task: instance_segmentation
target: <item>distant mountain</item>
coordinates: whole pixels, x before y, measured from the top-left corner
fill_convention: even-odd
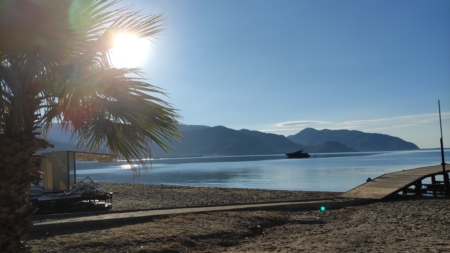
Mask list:
[[[348,147],[343,145],[342,143],[338,142],[337,142],[328,141],[323,144],[320,144],[316,146],[310,146],[305,148],[305,151],[311,153],[328,153],[347,152],[357,152],[357,150]]]
[[[74,135],[72,139],[70,131],[66,132],[62,130],[61,125],[57,123],[53,123],[45,137],[50,143],[54,145],[54,148],[48,148],[39,152],[41,153],[64,150],[83,151],[89,151],[84,147],[82,146],[78,148],[76,147],[77,143],[77,135]],[[104,153],[109,153],[109,149],[108,149],[103,146],[95,152]]]
[[[323,144],[329,141],[335,142],[339,142],[348,147],[360,151],[385,151],[408,150],[414,150],[419,149],[416,145],[410,142],[407,142],[397,137],[382,134],[372,133],[365,133],[360,131],[350,130],[330,130],[326,129],[322,130],[318,130],[311,128],[306,128],[298,133],[287,137],[290,141],[307,146],[315,146]]]
[[[70,142],[70,133],[66,133],[62,130],[61,126],[62,125],[58,123],[54,123],[47,133],[47,138],[61,142]],[[186,132],[208,128],[210,128],[209,126],[197,125],[180,125],[179,128],[181,132]],[[76,139],[76,135],[75,138],[73,139]]]
[[[181,143],[175,146],[174,150],[169,152],[167,156],[213,156],[236,155],[252,155],[275,154],[278,152],[266,145],[253,136],[245,134],[245,133],[221,126],[215,126],[217,127],[204,128],[187,132],[183,132],[183,138]],[[294,145],[298,144],[292,143]]]
[[[54,145],[54,148],[48,148],[44,150],[42,150],[36,153],[45,153],[54,151],[59,150],[77,150],[74,144],[71,144],[67,142],[62,142],[54,140],[50,140],[50,143]]]
[[[271,148],[276,153],[280,154],[284,153],[288,153],[302,149],[304,146],[300,144],[295,143],[291,141],[284,136],[275,134],[259,132],[260,131],[254,131],[243,129],[238,131],[242,133],[253,137],[262,143],[266,146]]]
[[[69,143],[70,141],[70,137],[71,137],[70,133],[67,133],[62,130],[61,125],[62,124],[54,123],[49,130],[46,137],[47,137],[47,139],[58,141],[56,142]]]
[[[197,125],[180,125],[179,128],[181,132],[187,132],[197,130],[201,130],[206,128],[210,128],[209,126]]]
[[[238,155],[255,155],[282,154],[294,152],[303,149],[307,152],[313,153],[336,152],[373,151],[406,150],[419,149],[416,145],[388,135],[363,133],[359,131],[339,130],[323,130],[319,131],[311,128],[307,128],[295,135],[287,137],[280,135],[248,130],[244,129],[240,130],[235,130],[220,126],[213,127],[197,125],[181,125],[180,130],[183,136],[181,143],[174,143],[174,148],[166,153],[158,146],[152,143],[152,153],[153,157],[217,156]],[[59,150],[75,150],[75,144],[69,141],[70,135],[61,131],[58,124],[54,124],[50,130],[47,139],[56,147],[47,149],[41,152],[49,152]],[[84,151],[83,146],[77,150]],[[106,150],[101,150],[98,152],[109,152]],[[74,136],[74,142],[76,141],[76,136]]]

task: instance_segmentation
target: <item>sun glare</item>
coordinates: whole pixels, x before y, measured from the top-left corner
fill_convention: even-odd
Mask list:
[[[148,56],[149,50],[149,41],[145,39],[140,39],[136,36],[132,34],[128,34],[120,34],[115,37],[113,49],[111,51],[111,56],[113,63],[117,67],[139,67],[145,60]]]

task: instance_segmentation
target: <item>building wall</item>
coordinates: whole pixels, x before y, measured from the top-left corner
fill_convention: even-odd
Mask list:
[[[68,190],[70,186],[69,181],[68,158],[67,151],[55,151],[53,152],[40,154],[45,157],[41,165],[44,176],[44,187],[50,189],[57,191]]]

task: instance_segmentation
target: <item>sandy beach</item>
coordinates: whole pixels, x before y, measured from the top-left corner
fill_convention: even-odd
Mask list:
[[[318,211],[266,211],[216,212],[197,214],[174,215],[156,218],[149,222],[137,224],[119,224],[98,228],[90,228],[50,231],[31,234],[27,244],[33,247],[31,252],[450,252],[450,199],[416,198],[393,198],[392,199],[360,206],[352,206],[336,210]],[[273,191],[267,190],[194,187],[108,183],[100,183],[104,189],[114,192],[113,210],[131,210],[155,208],[192,206],[311,199],[333,198],[341,194],[329,192]]]
[[[113,210],[128,210],[177,207],[197,206],[218,205],[246,203],[281,201],[333,198],[341,194],[334,192],[316,192],[294,191],[267,190],[251,189],[220,188],[206,187],[191,187],[160,185],[132,184],[110,183],[100,183],[100,186],[107,191],[114,191],[113,200]]]

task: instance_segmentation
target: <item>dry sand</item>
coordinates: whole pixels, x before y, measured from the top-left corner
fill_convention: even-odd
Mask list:
[[[362,206],[347,207],[339,210],[315,211],[262,211],[220,212],[176,215],[157,218],[150,222],[138,224],[123,224],[106,227],[78,229],[31,234],[28,245],[33,246],[32,252],[450,252],[450,199],[397,198],[388,201],[378,202]],[[102,183],[103,188],[119,193],[114,196],[113,210],[141,209],[152,208],[258,202],[325,198],[336,197],[339,193],[229,189],[198,187],[185,187],[106,183]]]

